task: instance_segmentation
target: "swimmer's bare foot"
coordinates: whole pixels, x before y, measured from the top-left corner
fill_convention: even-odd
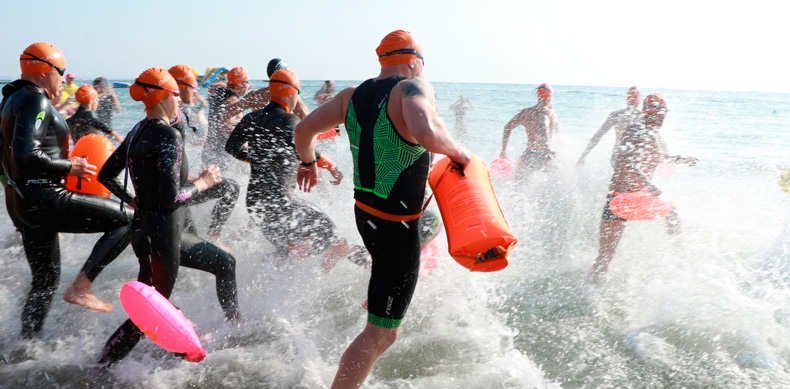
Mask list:
[[[84,272],[80,272],[76,279],[65,293],[63,297],[64,301],[85,307],[85,308],[99,312],[109,312],[113,310],[114,306],[111,304],[103,301],[96,296],[91,290],[92,284],[88,279]]]

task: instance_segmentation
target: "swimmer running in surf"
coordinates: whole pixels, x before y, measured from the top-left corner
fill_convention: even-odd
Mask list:
[[[65,59],[58,47],[45,43],[36,43],[27,47],[20,57],[22,76],[2,89],[3,99],[0,103],[0,118],[2,167],[7,180],[5,188],[6,208],[13,223],[22,235],[24,251],[32,273],[32,284],[22,312],[22,338],[30,338],[40,333],[58,284],[61,270],[58,232],[79,233],[102,233],[77,278],[63,297],[67,301],[96,311],[109,312],[114,306],[99,299],[91,290],[94,278],[129,245],[131,216],[120,210],[116,201],[97,196],[70,192],[65,187],[65,175],[72,175],[86,180],[95,179],[95,167],[81,157],[68,157],[68,126],[51,102],[57,100],[65,69]]]
[[[507,146],[512,130],[520,125],[525,127],[528,140],[527,147],[519,159],[516,171],[516,179],[525,178],[532,172],[538,170],[544,170],[552,165],[555,154],[551,147],[552,137],[560,130],[556,114],[552,107],[553,90],[549,85],[544,83],[537,88],[538,103],[534,106],[526,108],[514,116],[504,127],[502,150],[499,158],[507,158]]]
[[[384,37],[376,51],[381,67],[380,75],[357,86],[344,89],[333,99],[319,107],[300,122],[295,130],[295,144],[302,164],[299,168],[297,178],[300,187],[309,192],[317,184],[318,172],[315,162],[315,144],[318,133],[345,122],[354,165],[354,196],[356,200],[355,214],[357,228],[372,258],[371,274],[368,291],[368,321],[363,330],[347,348],[340,361],[332,388],[360,387],[378,359],[398,338],[400,326],[415,290],[418,277],[421,249],[418,218],[422,207],[432,152],[444,154],[464,167],[472,160],[468,153],[453,140],[437,111],[433,86],[422,77],[424,61],[422,47],[408,31],[397,30]]]
[[[219,169],[214,166],[207,167],[193,183],[187,179],[189,168],[181,131],[169,125],[178,114],[178,84],[166,70],[153,67],[143,72],[130,88],[131,97],[146,104],[146,119],[138,123],[108,160],[99,175],[100,183],[112,183],[125,167],[135,191],[134,198],[125,188],[114,185],[107,187],[117,196],[135,208],[132,233],[132,244],[140,265],[138,281],[152,286],[167,299],[171,296],[181,265],[215,274],[217,296],[227,319],[236,322],[240,320],[238,306],[234,256],[184,231],[185,202],[221,181]],[[130,320],[126,320],[108,340],[98,362],[107,366],[125,357],[144,335]]]
[[[79,87],[75,94],[75,99],[80,105],[76,112],[70,117],[66,121],[69,127],[72,140],[75,144],[82,136],[93,133],[111,136],[114,139],[119,143],[123,141],[123,137],[119,134],[111,129],[99,120],[95,112],[98,105],[97,99],[99,95],[92,86],[86,84]]]
[[[641,96],[639,89],[633,85],[627,92],[627,108],[618,110],[610,113],[603,125],[594,135],[586,148],[578,160],[577,165],[582,165],[587,155],[597,144],[600,140],[610,129],[614,128],[615,132],[615,141],[612,152],[611,163],[614,167],[615,160],[615,156],[622,142],[623,135],[627,127],[637,121],[641,115],[639,104]],[[655,133],[664,149],[666,151],[666,145],[657,129]]]
[[[215,185],[191,198],[187,203],[188,207],[214,200],[218,200],[213,208],[207,234],[209,241],[216,244],[220,240],[222,230],[237,202],[240,192],[238,182],[225,178]],[[202,111],[196,111],[192,105],[198,95],[196,78],[190,67],[186,65],[175,65],[168,70],[171,76],[175,78],[179,89],[181,115],[179,121],[172,125],[185,136],[189,130],[196,131],[195,125],[199,125]],[[191,234],[198,235],[194,220],[189,209],[186,209],[185,228]]]
[[[667,110],[667,102],[661,94],[657,93],[646,96],[643,105],[643,114],[636,123],[628,126],[623,133],[622,142],[615,155],[615,166],[601,220],[599,253],[591,272],[593,281],[599,283],[603,273],[607,271],[625,227],[626,220],[615,215],[608,205],[617,194],[644,191],[656,196],[661,194],[661,190],[651,183],[657,165],[662,162],[684,163],[693,166],[698,162],[697,158],[691,157],[669,156],[665,154],[657,136],[657,132],[663,124]],[[666,217],[667,230],[670,235],[680,234],[680,222],[674,207]]]
[[[236,158],[250,163],[251,175],[247,192],[247,207],[252,217],[262,228],[266,237],[277,249],[278,256],[285,258],[288,254],[302,256],[301,249],[306,246],[311,254],[325,253],[324,268],[332,267],[339,258],[352,254],[351,261],[361,265],[368,263],[367,255],[361,246],[349,246],[345,240],[337,235],[335,225],[329,217],[311,204],[298,198],[293,191],[299,159],[293,141],[293,130],[300,119],[291,111],[296,107],[301,86],[296,75],[289,70],[277,70],[268,82],[272,101],[264,108],[245,115],[231,134],[226,146],[226,151]],[[331,183],[337,185],[344,178],[333,162],[326,157],[316,153],[313,163],[328,170],[334,179]]]

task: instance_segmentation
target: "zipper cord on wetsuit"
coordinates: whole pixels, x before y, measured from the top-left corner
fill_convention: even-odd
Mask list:
[[[123,189],[124,193],[127,192],[129,172],[129,153],[133,142],[140,129],[140,127],[143,122],[138,122],[132,130],[128,136],[129,142],[127,145],[125,164],[124,182]],[[120,209],[122,213],[125,213],[124,201],[121,201]]]

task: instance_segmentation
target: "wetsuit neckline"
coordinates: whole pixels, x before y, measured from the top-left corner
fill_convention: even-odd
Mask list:
[[[34,90],[30,92],[32,93],[42,94],[40,95],[46,96],[45,90],[40,86],[30,81],[21,79],[18,79],[2,88],[2,94],[7,97],[16,92],[27,86],[31,86]]]

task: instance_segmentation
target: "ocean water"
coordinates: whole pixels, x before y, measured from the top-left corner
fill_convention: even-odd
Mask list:
[[[537,173],[525,184],[495,178],[493,183],[506,218],[520,241],[504,271],[480,274],[468,272],[447,255],[443,233],[439,238],[443,251],[436,270],[421,278],[397,343],[381,357],[365,385],[369,388],[533,388],[790,387],[790,197],[777,186],[778,175],[790,165],[785,155],[790,146],[790,94],[643,89],[643,95],[660,90],[668,99],[670,110],[662,130],[671,153],[700,158],[697,167],[681,166],[673,176],[657,176],[654,181],[677,207],[683,225],[680,237],[668,237],[663,221],[629,222],[603,285],[590,285],[587,275],[597,254],[600,217],[611,171],[609,159],[615,135],[608,133],[580,167],[575,164],[586,144],[611,111],[625,107],[625,88],[555,86],[554,105],[561,127],[555,142],[559,167],[550,173]],[[325,275],[317,258],[286,262],[275,259],[265,236],[251,225],[241,199],[223,233],[223,241],[236,255],[240,303],[246,322],[238,328],[225,322],[215,295],[212,275],[183,268],[171,300],[194,322],[209,356],[200,365],[175,359],[143,339],[124,361],[105,371],[93,363],[109,336],[126,317],[117,298],[122,284],[136,278],[138,262],[129,248],[101,274],[93,287],[96,293],[117,306],[110,314],[95,313],[61,301],[62,294],[79,271],[98,235],[61,234],[62,280],[40,339],[21,342],[19,317],[31,278],[19,237],[4,211],[0,216],[0,387],[215,388],[318,388],[330,386],[343,350],[365,325],[364,301],[369,273],[345,260]],[[448,106],[464,93],[476,109],[467,112],[467,133],[456,138],[486,162],[498,157],[504,124],[522,108],[535,104],[535,85],[435,83],[439,111],[454,134],[454,117]],[[319,148],[333,158],[347,177],[339,186],[321,185],[316,193],[302,195],[329,213],[348,240],[360,244],[354,225],[350,157],[346,137],[319,143]],[[131,101],[125,89],[116,89],[124,110],[114,118],[115,129],[124,134],[142,117],[142,104]],[[521,128],[512,135],[507,155],[517,159],[527,140]],[[245,190],[249,168],[240,162],[222,174],[240,182]],[[210,204],[194,207],[200,232],[207,230]],[[312,96],[321,82],[304,81],[302,98],[313,108]],[[191,144],[188,151],[193,173],[199,173],[201,151]],[[337,81],[338,89],[356,83]]]

